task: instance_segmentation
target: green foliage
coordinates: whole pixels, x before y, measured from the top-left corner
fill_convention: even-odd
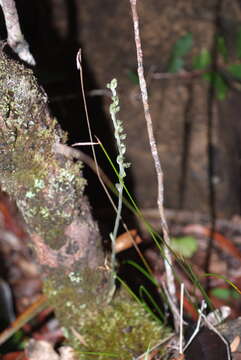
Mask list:
[[[175,58],[171,59],[168,69],[169,72],[172,73],[176,73],[181,70],[183,69],[184,65],[184,61],[183,59],[178,57],[177,58],[173,57]]]
[[[241,78],[241,64],[233,64],[229,66],[228,67],[228,71],[236,78],[240,80]]]
[[[193,38],[192,33],[187,33],[178,39],[174,45],[172,51],[172,56],[177,58],[179,57],[183,57],[191,50],[193,43]]]
[[[206,49],[202,49],[199,55],[195,56],[193,60],[193,68],[197,70],[202,70],[207,68],[211,63],[211,56],[210,52]]]
[[[203,75],[203,78],[207,80],[215,87],[216,91],[216,95],[219,100],[223,100],[227,97],[229,89],[229,85],[224,77],[221,72],[218,71],[214,72],[209,71]],[[212,62],[212,56],[210,52],[206,49],[203,49],[199,55],[194,58],[193,67],[198,70],[205,70]],[[218,53],[222,56],[225,62],[227,62],[228,58],[228,51],[225,43],[225,39],[221,36],[218,36],[216,42],[217,40],[217,49]]]
[[[226,63],[228,59],[228,49],[227,49],[224,37],[220,36],[218,36],[217,39],[217,48],[218,52],[223,58]]]
[[[233,290],[237,293],[238,297],[239,295],[240,297],[241,291],[234,283],[224,276],[219,274],[211,273],[205,273],[203,276],[213,277],[224,280],[232,289]]]
[[[225,79],[220,73],[216,72],[209,72],[203,75],[203,77],[207,80],[211,82],[214,86],[216,90],[216,95],[219,100],[224,100],[227,96],[229,89],[229,85]]]
[[[142,285],[139,288],[139,297],[135,294],[127,284],[118,276],[117,277],[117,278],[122,286],[124,287],[129,295],[129,296],[142,306],[156,321],[160,322],[162,320],[164,323],[165,319],[165,314],[163,313],[158,305],[148,290]],[[143,268],[133,261],[128,261],[125,263],[130,263],[128,264],[132,265],[142,273],[150,280],[150,276],[149,275]],[[144,298],[143,299],[143,294],[145,295],[145,299],[146,297],[154,310],[155,309],[156,315],[146,302]],[[158,288],[158,284],[154,277],[152,278],[156,281],[154,282],[153,280],[153,284]],[[163,302],[167,301],[166,297],[162,294]],[[163,293],[162,292],[160,288],[160,293]]]
[[[230,81],[237,79],[237,80],[241,80],[241,64],[238,63],[228,64],[228,50],[224,36],[216,36],[217,54],[222,57],[225,64],[220,66],[217,60],[217,68],[215,72],[211,71],[207,68],[213,64],[212,54],[205,48],[201,50],[201,52],[192,59],[192,69],[201,71],[203,78],[211,83],[215,87],[217,100],[222,100],[226,99],[230,88]],[[172,49],[169,63],[167,68],[169,73],[176,73],[185,68],[185,57],[191,49],[193,44],[193,40],[192,33],[188,33],[177,40]],[[241,26],[236,35],[236,50],[237,58],[241,59]]]
[[[143,302],[143,305],[147,312],[149,312],[157,321],[161,321],[159,319],[153,312],[146,303],[144,299],[144,295],[148,299],[153,308],[159,316],[162,321],[165,321],[165,316],[151,294],[150,293],[142,284],[139,289],[139,295]]]
[[[144,269],[144,268],[134,261],[130,260],[124,262],[128,264],[129,264],[135,268],[143,274],[154,286],[158,286],[158,282],[157,281],[152,274],[151,274]]]
[[[171,55],[171,59],[168,66],[168,72],[175,73],[181,70],[184,66],[184,62],[183,57],[189,53],[192,47],[193,43],[193,38],[192,33],[188,33],[178,39],[174,45],[172,49]]]
[[[184,236],[186,237],[176,238],[172,238],[171,241],[171,246],[172,250],[182,256],[187,258],[191,258],[197,250],[198,248],[198,244],[196,238],[189,236]]]
[[[221,300],[225,300],[225,301],[233,299],[235,299],[239,298],[240,295],[232,288],[218,288],[218,287],[214,289],[211,292],[212,295]]]

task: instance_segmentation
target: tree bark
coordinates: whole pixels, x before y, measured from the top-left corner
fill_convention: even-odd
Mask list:
[[[1,186],[16,202],[23,216],[30,234],[37,261],[48,283],[54,289],[64,284],[70,290],[74,290],[78,284],[78,300],[80,304],[93,302],[98,303],[105,301],[108,291],[108,285],[110,274],[104,266],[105,257],[101,245],[101,238],[97,227],[92,218],[88,202],[83,193],[85,182],[81,174],[81,164],[66,156],[58,150],[58,145],[65,142],[67,136],[59,127],[55,119],[51,117],[47,105],[47,98],[44,92],[38,85],[31,71],[13,61],[9,60],[2,51],[0,59],[0,75],[1,79],[0,92],[0,141],[1,145],[0,156]]]

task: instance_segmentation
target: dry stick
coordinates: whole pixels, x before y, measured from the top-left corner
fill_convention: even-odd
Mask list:
[[[169,294],[173,301],[172,305],[170,305],[172,309],[174,320],[175,329],[178,330],[178,318],[176,315],[176,311],[173,309],[173,305],[177,308],[176,291],[174,277],[172,267],[172,262],[171,255],[169,249],[170,244],[170,240],[168,228],[164,212],[163,197],[164,190],[163,181],[163,174],[156,143],[153,131],[152,121],[149,107],[147,89],[146,83],[144,75],[143,62],[143,58],[140,35],[139,30],[139,20],[136,7],[136,0],[130,0],[131,7],[132,11],[132,16],[134,28],[135,41],[137,54],[138,69],[138,74],[140,85],[143,106],[148,133],[152,156],[154,161],[157,176],[158,188],[158,196],[157,201],[160,217],[163,234],[164,242],[164,261],[167,279],[167,285]]]
[[[35,65],[35,61],[31,53],[30,54],[29,46],[23,35],[20,27],[18,14],[14,0],[0,0],[0,4],[2,8],[4,15],[7,31],[8,37],[7,41],[9,45],[15,53],[17,53],[20,58],[21,59],[31,65]]]
[[[181,283],[181,287],[180,302],[180,332],[179,339],[180,337],[179,346],[179,353],[182,354],[183,354],[183,309],[184,293],[184,283]]]
[[[53,149],[55,153],[61,154],[71,159],[77,159],[83,162],[88,165],[89,168],[96,174],[98,178],[101,178],[103,182],[107,187],[111,188],[112,184],[111,180],[108,177],[102,169],[95,162],[90,156],[78,149],[78,150],[72,148],[67,145],[60,143],[55,143]],[[70,146],[77,146],[77,144],[74,144]],[[92,145],[91,141],[89,144]],[[97,169],[98,167],[98,171],[97,173]],[[95,144],[99,144],[99,141],[98,143]]]

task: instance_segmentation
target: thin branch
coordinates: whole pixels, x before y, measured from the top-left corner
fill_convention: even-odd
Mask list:
[[[180,302],[180,333],[179,338],[180,336],[179,347],[179,353],[182,354],[183,354],[183,309],[184,293],[184,283],[181,283],[181,287]]]
[[[197,323],[195,329],[193,333],[186,344],[183,350],[185,352],[186,350],[189,346],[193,340],[196,336],[199,331],[201,326],[201,322],[203,313],[206,308],[206,304],[204,300],[203,300],[201,304],[201,307],[198,312],[199,312],[199,315]]]
[[[208,70],[206,69],[204,70],[193,70],[189,71],[183,70],[175,73],[165,72],[152,72],[151,74],[151,78],[157,80],[165,80],[163,79],[172,80],[191,80],[195,78],[197,78],[204,74],[208,72]]]
[[[136,0],[130,0],[131,7],[132,11],[132,16],[134,28],[135,40],[137,54],[138,70],[137,68],[140,85],[142,100],[147,128],[151,150],[152,155],[155,166],[157,178],[158,186],[158,194],[157,203],[159,211],[164,241],[164,262],[166,271],[168,291],[175,307],[177,306],[176,291],[174,277],[172,267],[172,262],[171,255],[169,249],[170,241],[168,228],[164,212],[164,207],[163,202],[164,197],[163,174],[157,148],[156,141],[154,136],[151,116],[149,107],[148,98],[147,88],[144,73],[143,62],[143,58],[140,35],[139,30],[139,22],[137,10],[136,5]],[[178,330],[178,319],[172,305],[172,310],[174,318],[175,329]]]
[[[0,4],[2,8],[4,15],[7,31],[8,36],[7,40],[8,44],[12,49],[19,57],[22,60],[31,65],[36,65],[35,61],[31,53],[30,54],[29,46],[23,35],[20,27],[18,14],[14,0],[0,0]]]

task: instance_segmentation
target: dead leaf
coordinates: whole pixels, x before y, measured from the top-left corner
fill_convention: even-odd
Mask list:
[[[115,248],[116,253],[118,253],[128,249],[132,247],[134,243],[137,244],[141,243],[142,241],[141,237],[137,234],[137,230],[135,229],[131,229],[133,230],[129,230],[129,232],[126,232],[117,237],[116,241]]]

